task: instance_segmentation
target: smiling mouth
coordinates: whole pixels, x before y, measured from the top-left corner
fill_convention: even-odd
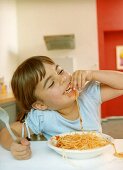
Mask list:
[[[69,94],[72,90],[73,92],[73,88],[71,88],[71,83],[69,83],[69,84],[64,93],[65,94]]]

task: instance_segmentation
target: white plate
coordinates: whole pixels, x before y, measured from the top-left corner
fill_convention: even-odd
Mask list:
[[[109,144],[105,146],[98,148],[94,149],[82,150],[77,150],[65,149],[59,148],[55,146],[56,141],[55,137],[56,136],[52,137],[48,140],[48,146],[55,151],[61,155],[67,157],[67,158],[78,159],[86,159],[95,157],[100,155],[105,152],[108,152],[109,148],[110,150],[111,145]],[[113,138],[111,136],[101,133],[94,132],[97,133],[95,134],[102,137],[112,142],[113,142]],[[57,136],[61,136],[73,134],[81,134],[84,132],[70,132],[72,133],[67,133],[56,135]],[[88,133],[88,131],[86,132],[85,130],[84,133]]]

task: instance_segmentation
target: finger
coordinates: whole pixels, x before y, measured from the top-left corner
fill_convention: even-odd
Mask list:
[[[17,152],[19,151],[15,151],[11,154],[18,156],[22,156],[27,154],[31,152],[31,149],[29,148],[25,150],[20,152],[21,151]]]
[[[83,73],[82,81],[81,88],[84,88],[86,81],[86,77]]]
[[[27,139],[23,138],[21,141],[22,146],[23,145],[27,145],[25,146],[30,145],[30,143]]]
[[[77,71],[74,78],[76,79],[74,81],[77,83],[73,85],[76,85],[74,87],[76,88],[74,89],[81,90],[82,86],[82,72],[81,71]]]
[[[13,152],[14,151],[21,152],[27,149],[28,148],[30,148],[30,145],[25,146],[25,145],[20,144],[16,143],[13,143],[11,146],[10,150]]]
[[[31,149],[30,151],[22,155],[13,155],[14,158],[20,160],[26,160],[31,158],[32,154]]]
[[[82,89],[82,76],[81,72],[78,72],[77,81],[77,89],[80,90]]]
[[[74,72],[76,73],[73,73],[72,78],[72,83],[73,89],[77,89],[77,78],[78,72]]]
[[[29,139],[28,141],[26,138],[18,138],[15,142],[19,144],[28,145],[30,145]]]

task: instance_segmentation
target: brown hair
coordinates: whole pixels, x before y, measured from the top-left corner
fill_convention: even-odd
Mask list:
[[[24,117],[25,113],[29,112],[32,107],[32,104],[36,101],[36,97],[34,94],[35,89],[38,82],[42,80],[42,78],[44,78],[46,73],[45,68],[43,63],[54,64],[54,61],[48,57],[44,56],[34,56],[30,58],[29,58],[19,65],[17,69],[15,71],[12,78],[11,83],[12,90],[15,97],[17,101],[21,107],[21,110],[23,110],[23,115],[21,112],[21,116],[19,116],[20,121],[23,117]]]

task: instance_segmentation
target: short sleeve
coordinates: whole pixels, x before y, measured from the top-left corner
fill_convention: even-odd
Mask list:
[[[34,134],[38,134],[42,132],[43,131],[44,117],[43,111],[37,110],[32,109],[28,114],[26,120],[25,121],[28,126],[34,133]]]
[[[102,103],[101,98],[100,87],[100,83],[96,81],[90,81],[92,82],[88,82],[85,87],[84,92],[90,99],[93,99],[93,102],[94,100],[97,105]]]

